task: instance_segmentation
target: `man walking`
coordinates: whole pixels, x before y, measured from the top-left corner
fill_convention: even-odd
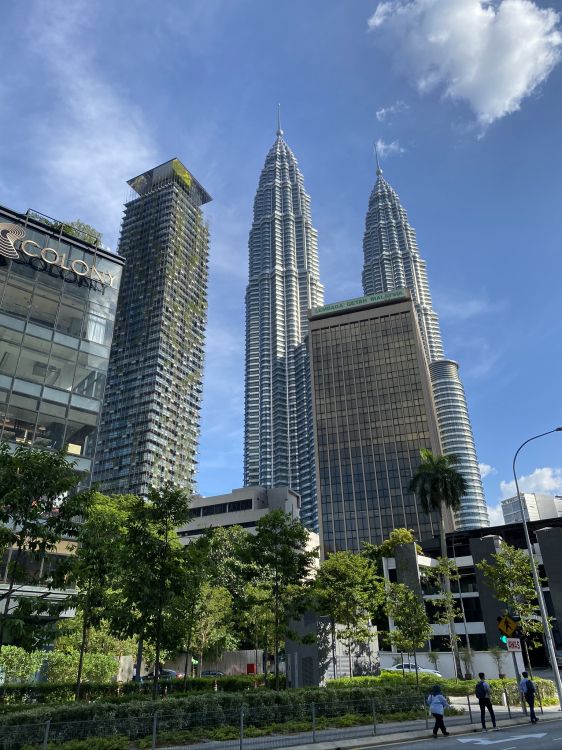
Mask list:
[[[497,730],[495,714],[491,701],[491,689],[489,684],[485,679],[485,675],[482,671],[479,675],[479,681],[476,686],[475,691],[475,695],[479,702],[481,717],[482,731],[487,731],[486,722],[486,709],[489,711],[493,729]]]
[[[536,689],[534,682],[528,677],[528,674],[525,670],[522,674],[522,679],[519,686],[522,696],[529,706],[530,716],[530,721],[534,724],[538,722],[534,709],[534,705]]]

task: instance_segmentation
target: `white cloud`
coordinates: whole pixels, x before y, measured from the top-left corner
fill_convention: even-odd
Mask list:
[[[408,104],[401,100],[397,100],[395,103],[387,107],[382,107],[376,111],[376,117],[379,122],[383,122],[394,115],[399,114],[408,110],[409,108]]]
[[[43,41],[37,49],[43,66],[49,73],[49,81],[53,93],[52,106],[36,130],[41,143],[40,167],[50,188],[55,185],[60,200],[68,212],[63,218],[73,219],[77,216],[99,228],[109,240],[114,241],[120,222],[127,189],[126,180],[158,163],[158,154],[143,118],[121,90],[112,86],[99,72],[95,56],[95,35],[88,32],[92,21],[90,3],[78,1],[70,4],[37,5],[30,35]]]
[[[560,61],[562,53],[562,35],[559,25],[560,15],[551,9],[542,9],[531,0],[405,0],[388,0],[379,4],[367,23],[371,30],[381,29],[380,41],[387,45],[399,71],[414,81],[421,94],[437,89],[450,99],[466,101],[483,127],[519,109],[523,100],[541,84]]]
[[[378,139],[376,143],[376,147],[378,154],[380,158],[385,158],[393,155],[405,153],[405,150],[396,139],[390,142],[386,142],[382,139]]]
[[[472,298],[464,298],[458,296],[454,297],[447,297],[437,300],[436,308],[443,319],[447,319],[465,321],[480,315],[496,312],[503,307],[503,303],[492,303],[485,299],[476,297]]]
[[[488,464],[484,463],[480,463],[479,468],[482,479],[483,479],[489,476],[497,474],[497,470],[492,466]]]
[[[536,469],[529,475],[518,478],[519,486],[521,492],[530,492],[549,494],[562,494],[562,468],[543,467]],[[513,480],[508,482],[501,480],[500,487],[502,498],[508,498],[516,495],[516,490],[515,483]]]
[[[497,526],[505,524],[500,504],[493,506],[488,506],[488,513],[490,521],[490,526]]]

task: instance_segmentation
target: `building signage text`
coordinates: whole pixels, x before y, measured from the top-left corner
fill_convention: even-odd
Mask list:
[[[115,288],[117,275],[105,270],[99,270],[93,263],[91,264],[80,258],[71,259],[67,258],[67,254],[49,246],[42,247],[36,242],[32,240],[24,240],[25,232],[21,226],[5,223],[0,223],[0,255],[18,262],[27,262],[37,270],[58,270],[60,276],[67,281],[73,281],[85,278]],[[37,266],[43,263],[43,268]]]
[[[311,309],[311,315],[323,315],[358,307],[368,305],[387,302],[400,299],[406,299],[410,296],[407,289],[400,288],[394,291],[370,295],[362,297],[326,305],[321,307]]]

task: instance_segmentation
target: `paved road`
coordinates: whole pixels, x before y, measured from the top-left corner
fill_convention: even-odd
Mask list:
[[[506,727],[496,732],[491,731],[485,732],[478,731],[456,736],[444,737],[440,736],[436,741],[432,738],[420,740],[406,740],[399,743],[393,743],[386,745],[377,744],[376,749],[402,746],[419,750],[433,749],[437,747],[441,750],[477,750],[481,748],[493,750],[562,750],[562,719],[539,721],[537,725],[526,724],[510,728]]]

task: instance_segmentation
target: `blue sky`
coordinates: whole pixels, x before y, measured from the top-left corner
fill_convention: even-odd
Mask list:
[[[244,294],[247,277],[247,239],[259,173],[274,137],[276,104],[281,101],[284,135],[300,162],[319,235],[320,271],[328,302],[361,294],[363,221],[374,180],[373,142],[379,141],[385,175],[401,196],[427,264],[435,307],[440,315],[447,355],[459,360],[467,394],[489,504],[493,507],[511,490],[511,458],[520,441],[562,423],[560,388],[562,349],[560,301],[562,214],[560,123],[562,119],[562,23],[548,2],[524,0],[386,0],[284,0],[283,4],[257,0],[48,0],[2,4],[0,87],[0,202],[21,212],[30,207],[60,219],[80,218],[102,230],[106,244],[116,247],[127,179],[173,156],[179,157],[215,198],[206,210],[211,229],[209,324],[198,488],[205,494],[224,492],[242,484]],[[522,453],[519,466],[526,490],[562,491],[562,433],[536,442]]]

